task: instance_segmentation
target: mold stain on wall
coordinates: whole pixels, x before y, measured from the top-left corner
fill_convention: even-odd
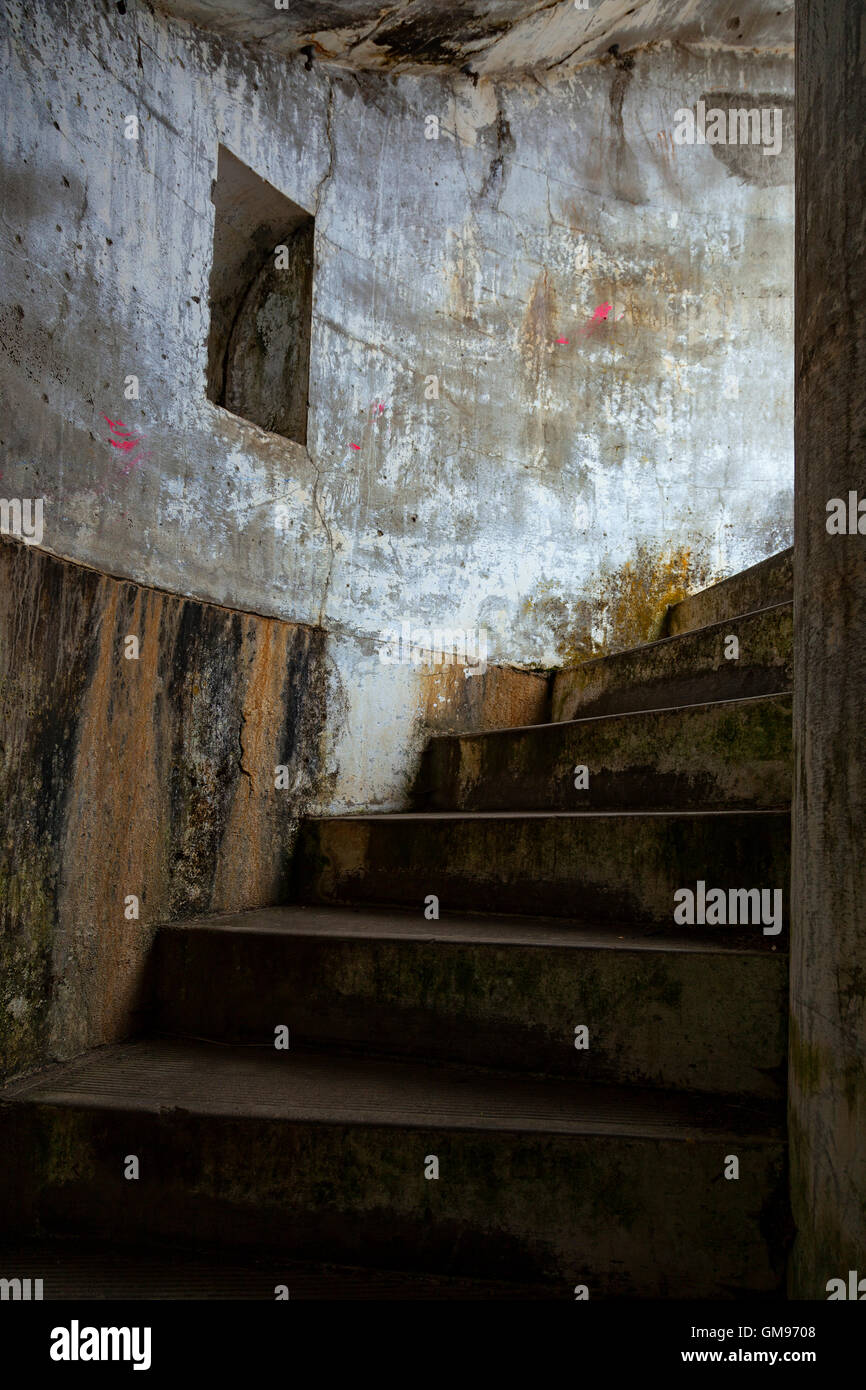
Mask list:
[[[0,694],[2,698],[2,803],[7,812],[7,839],[0,849],[0,940],[3,950],[3,997],[0,1003],[4,1067],[17,1072],[49,1055],[60,1056],[129,1033],[153,925],[202,912],[241,909],[283,900],[298,820],[322,780],[322,733],[328,721],[328,679],[323,632],[207,605],[109,578],[5,540],[0,543]],[[289,767],[289,786],[276,794],[273,776],[278,765]],[[125,636],[138,636],[139,658],[127,659]],[[127,905],[138,898],[137,916]]]
[[[600,574],[598,582],[584,597],[574,601],[555,584],[542,584],[525,603],[525,613],[551,628],[557,646],[558,665],[565,667],[661,638],[668,607],[717,579],[708,560],[694,555],[691,546],[654,548],[641,542],[630,559],[617,568],[610,567]]]

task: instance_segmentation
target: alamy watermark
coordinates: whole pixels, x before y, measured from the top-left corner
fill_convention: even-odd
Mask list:
[[[395,627],[383,631],[379,640],[379,656],[382,663],[388,665],[406,664],[417,665],[462,665],[467,676],[486,673],[488,651],[487,632],[484,628],[468,630],[464,629],[414,628],[409,621],[403,621],[399,629]]]
[[[0,533],[15,536],[28,544],[40,545],[43,539],[44,529],[43,522],[44,498],[31,499],[27,498],[0,498]]]
[[[783,113],[781,108],[707,108],[705,100],[697,101],[695,110],[680,107],[674,114],[675,125],[673,139],[675,144],[742,145],[763,145],[763,155],[778,155],[782,149]]]
[[[783,916],[783,889],[707,888],[704,880],[698,880],[694,891],[688,888],[677,889],[674,894],[674,922],[679,925],[705,925],[714,926],[763,925],[763,935],[775,936],[781,932]]]
[[[43,1278],[33,1279],[29,1278],[0,1278],[0,1301],[41,1301],[43,1297]]]
[[[78,1319],[72,1319],[69,1327],[57,1326],[51,1332],[50,1358],[54,1361],[118,1361],[131,1362],[133,1371],[148,1370],[151,1365],[151,1353],[152,1331],[150,1327],[129,1327],[80,1326]]]
[[[866,498],[860,498],[857,490],[848,490],[847,499],[833,498],[827,501],[826,506],[827,516],[825,525],[827,533],[833,535],[839,534],[860,535],[866,534]]]
[[[866,1301],[866,1278],[860,1278],[857,1270],[848,1270],[847,1286],[844,1278],[833,1278],[827,1281],[826,1286],[827,1297],[828,1301],[848,1300]]]

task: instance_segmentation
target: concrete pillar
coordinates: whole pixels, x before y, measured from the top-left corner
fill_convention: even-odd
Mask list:
[[[824,1299],[829,1278],[846,1278],[852,1268],[866,1278],[866,745],[866,534],[828,534],[828,501],[866,498],[866,15],[862,0],[797,0],[796,344],[795,675],[790,1097],[792,1207],[797,1229],[789,1287],[793,1297]]]

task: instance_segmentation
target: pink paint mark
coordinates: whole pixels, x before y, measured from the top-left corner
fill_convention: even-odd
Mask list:
[[[126,466],[123,470],[124,475],[128,475],[136,464],[142,461],[145,455],[138,451],[142,441],[140,436],[134,431],[125,426],[121,420],[113,421],[105,414],[101,417],[106,421],[114,438],[109,438],[108,442],[113,446],[130,455]]]
[[[122,421],[113,421],[103,413],[102,417],[107,422],[113,435],[118,436],[107,441],[113,446],[125,451],[133,450],[140,441],[135,432],[124,426]]]
[[[569,338],[561,337],[556,340],[556,343],[565,345],[569,344]]]
[[[613,308],[610,303],[606,302],[597,306],[589,322],[580,331],[584,334],[592,333],[599,324],[606,321]]]
[[[350,443],[349,447],[359,452],[361,448],[362,447],[354,443]]]

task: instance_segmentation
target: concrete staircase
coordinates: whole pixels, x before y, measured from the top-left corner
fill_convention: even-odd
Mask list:
[[[678,888],[783,888],[787,920],[791,775],[790,552],[675,606],[664,640],[557,674],[550,725],[431,740],[410,813],[310,820],[299,839],[296,905],[163,927],[154,946],[151,1033],[141,1041],[103,1049],[9,1087],[2,1097],[8,1221],[20,1231],[170,1248],[219,1248],[227,1265],[254,1255],[308,1297],[569,1298],[584,1285],[589,1297],[781,1297],[788,1239],[784,1122],[787,985],[787,934],[765,935],[761,926],[675,927],[674,894]],[[124,1179],[126,1156],[139,1157],[140,1179]],[[280,1025],[291,1030],[288,1051],[273,1046]],[[588,768],[588,787],[575,788],[575,767]],[[312,1284],[297,1261],[316,1262]]]

